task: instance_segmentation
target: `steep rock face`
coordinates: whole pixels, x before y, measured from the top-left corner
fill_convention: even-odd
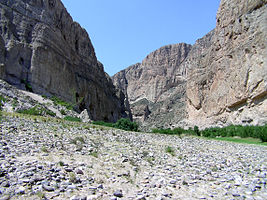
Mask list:
[[[156,102],[161,94],[171,88],[176,86],[178,81],[172,78],[174,71],[179,71],[182,78],[183,69],[179,69],[179,66],[184,60],[187,56],[191,48],[191,45],[183,43],[177,44],[164,46],[148,55],[143,61],[142,63],[138,63],[118,73],[112,77],[114,84],[120,86],[124,91],[126,90],[125,86],[127,85],[127,92],[130,103],[133,103],[144,98],[152,102]]]
[[[114,84],[120,86],[128,97],[133,114],[135,119],[141,121],[146,128],[150,128],[154,126],[161,127],[182,126],[184,127],[197,125],[203,128],[211,126],[234,124],[248,124],[261,125],[267,122],[267,47],[267,0],[255,0],[251,1],[241,0],[222,0],[217,15],[217,23],[216,28],[200,39],[192,46],[188,46],[186,53],[172,54],[165,53],[164,47],[150,54],[141,64],[137,64],[128,68],[117,74],[113,77]],[[174,52],[182,52],[174,45]]]
[[[217,15],[217,24],[211,41],[211,45],[206,46],[206,50],[199,55],[196,63],[191,61],[187,79],[188,79],[186,92],[188,97],[187,106],[188,119],[191,124],[197,124],[202,127],[213,124],[239,124],[243,123],[258,124],[266,123],[267,115],[267,103],[266,99],[267,93],[267,47],[267,12],[266,1],[222,0]]]
[[[124,114],[124,108],[117,95],[120,92],[116,90],[109,76],[104,72],[102,64],[98,62],[91,42],[87,33],[78,23],[74,22],[60,0],[0,0],[0,7],[1,11],[0,20],[0,74],[3,79],[20,88],[25,89],[25,85],[31,85],[33,91],[37,93],[43,94],[60,96],[64,100],[74,103],[81,110],[87,108],[91,117],[95,120],[100,120],[115,121]]]
[[[157,117],[158,121],[162,119],[161,124],[164,120],[164,116],[159,117],[160,113],[166,114],[166,110],[173,106],[165,104],[171,101],[176,102],[172,97],[171,91],[183,88],[185,82],[184,77],[186,72],[184,68],[179,68],[180,64],[184,61],[191,49],[191,45],[183,43],[179,44],[169,45],[162,47],[148,55],[143,61],[142,63],[138,63],[116,74],[112,77],[114,85],[120,88],[126,95],[131,106],[132,113],[134,119],[142,122],[143,123],[147,123],[155,120],[153,116]],[[184,92],[180,92],[179,98],[183,97]],[[169,98],[173,100],[166,100]],[[161,112],[163,108],[164,112]]]

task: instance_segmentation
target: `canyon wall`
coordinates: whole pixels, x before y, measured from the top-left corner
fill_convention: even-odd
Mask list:
[[[48,95],[53,95],[58,96],[64,100],[75,104],[78,110],[88,109],[91,119],[98,120],[115,121],[119,118],[126,115],[123,100],[121,103],[120,99],[124,99],[124,94],[115,88],[109,76],[104,72],[103,65],[97,60],[93,46],[87,33],[78,23],[74,22],[72,18],[69,14],[60,0],[0,0],[0,7],[1,11],[0,20],[0,77],[16,87],[23,89],[29,89],[36,93]]]
[[[251,1],[243,0],[222,0],[218,10],[216,28],[200,39],[192,46],[184,44],[171,45],[163,47],[149,55],[142,63],[134,65],[120,72],[113,77],[114,84],[120,86],[129,100],[133,115],[137,121],[141,121],[145,128],[158,127],[174,127],[178,126],[187,127],[191,127],[197,125],[202,128],[213,126],[224,126],[232,124],[253,125],[262,125],[267,123],[267,47],[267,0],[255,0]]]

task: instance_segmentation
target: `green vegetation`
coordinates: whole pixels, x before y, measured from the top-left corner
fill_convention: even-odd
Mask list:
[[[77,117],[68,116],[64,117],[64,120],[76,122],[80,122],[83,121],[79,118]]]
[[[1,95],[0,96],[0,110],[2,110],[3,103],[4,103],[8,100],[6,98]]]
[[[23,114],[32,115],[41,116],[48,115],[54,117],[57,115],[53,112],[45,108],[38,106],[36,106],[28,109],[26,109],[19,110],[16,112]]]
[[[252,138],[248,138],[232,137],[220,137],[216,138],[212,138],[212,139],[220,141],[224,141],[233,142],[240,143],[251,144],[255,144],[267,146],[267,143],[265,142],[261,142],[261,140],[260,139]]]
[[[96,151],[92,151],[94,152],[90,152],[90,155],[96,158],[98,158],[98,152]]]
[[[169,146],[167,146],[165,150],[165,152],[171,154],[173,156],[175,156],[175,152],[173,148]]]
[[[66,115],[66,114],[65,110],[61,109],[60,112],[62,115]]]
[[[60,105],[65,107],[69,110],[73,110],[74,109],[74,105],[70,104],[71,103],[66,102],[59,98],[55,96],[51,97],[50,99],[53,101],[54,105]]]
[[[177,128],[173,129],[152,129],[153,134],[154,133],[157,133],[169,135],[178,135],[180,136],[183,132],[184,134],[185,130],[181,128]]]
[[[25,86],[26,91],[33,92],[33,90],[31,85],[26,79],[22,79],[24,80],[21,80],[21,84],[22,82]]]
[[[132,122],[127,118],[128,119],[124,118],[119,119],[116,123],[111,123],[100,121],[93,122],[93,124],[103,126],[115,128],[124,130],[129,131],[133,131],[137,132],[138,130],[138,124],[136,122]]]
[[[124,118],[122,118],[118,120],[114,125],[114,127],[120,129],[128,131],[136,131],[137,133],[138,129],[138,126],[136,122],[132,122],[127,118],[128,119]]]
[[[193,130],[191,129],[185,130],[181,128],[169,129],[152,129],[152,132],[155,133],[165,134],[172,135],[179,135],[184,134],[200,136],[211,138],[222,138],[221,140],[225,140],[223,138],[233,138],[233,141],[238,142],[249,143],[253,142],[255,145],[255,141],[251,141],[251,139],[246,139],[248,138],[252,138],[257,139],[262,142],[262,143],[267,142],[267,125],[263,126],[246,126],[236,125],[232,125],[222,128],[215,127],[211,128],[208,128],[201,131],[199,129],[196,125]],[[234,137],[247,138],[244,140],[238,140],[232,137]]]
[[[238,126],[231,125],[223,128],[217,128],[219,127],[204,129],[206,130],[201,131],[201,135],[205,137],[209,137],[213,138],[220,137],[233,137],[237,136],[242,138],[246,138],[250,137],[253,138],[257,138],[261,140],[263,142],[267,142],[267,125],[263,126],[242,126],[238,125]]]
[[[96,125],[110,127],[114,127],[114,124],[112,123],[100,121],[93,121],[95,122],[91,122]]]

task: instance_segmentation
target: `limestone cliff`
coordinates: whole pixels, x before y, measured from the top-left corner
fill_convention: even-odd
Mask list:
[[[114,85],[122,89],[126,95],[130,104],[134,120],[141,121],[144,126],[147,122],[156,120],[151,116],[156,116],[157,120],[163,123],[169,118],[164,115],[174,115],[182,105],[178,106],[170,105],[169,102],[183,104],[184,98],[185,78],[184,80],[185,68],[180,68],[180,64],[184,61],[191,49],[191,45],[183,43],[180,44],[167,45],[151,53],[144,59],[142,63],[138,63],[118,73],[112,77]],[[174,108],[173,112],[169,112],[171,107]],[[173,95],[171,91],[178,91]],[[181,116],[184,113],[179,111]]]
[[[267,122],[267,102],[266,100],[267,92],[267,11],[266,0],[244,1],[246,0],[222,0],[217,15],[217,24],[211,42],[206,48],[198,57],[199,62],[191,62],[187,78],[187,98],[188,120],[201,126],[208,124],[247,124],[262,124]]]
[[[115,121],[124,114],[124,105],[116,95],[124,96],[120,92],[116,90],[109,76],[104,72],[102,64],[97,59],[92,45],[87,33],[78,23],[74,22],[69,14],[60,0],[0,0],[0,7],[1,11],[0,20],[0,77],[19,88],[25,89],[25,86],[30,85],[33,92],[49,95],[56,95],[67,101],[77,104],[77,109],[83,110],[86,107],[94,120],[100,120]]]
[[[140,64],[136,64],[117,74],[113,78],[114,84],[120,86],[128,97],[134,117],[142,122],[146,127],[192,126],[197,125],[203,128],[209,126],[236,124],[263,124],[267,122],[267,47],[267,0],[255,0],[251,1],[241,0],[222,0],[217,15],[217,23],[216,28],[199,40],[192,46],[183,44],[173,45],[161,48],[151,54]]]

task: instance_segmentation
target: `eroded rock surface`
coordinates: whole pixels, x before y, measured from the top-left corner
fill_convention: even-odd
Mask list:
[[[0,0],[0,7],[1,11],[0,26],[0,77],[19,88],[30,89],[37,93],[49,95],[56,95],[69,102],[75,103],[80,111],[87,109],[94,120],[100,120],[115,121],[119,118],[124,115],[124,108],[120,106],[123,105],[116,95],[116,91],[109,76],[104,72],[102,64],[96,58],[93,46],[87,33],[78,23],[74,22],[60,0]]]
[[[211,45],[206,46],[205,51],[200,54],[197,59],[198,62],[191,62],[187,78],[187,95],[188,99],[187,104],[189,122],[197,123],[202,126],[207,123],[221,124],[240,123],[261,124],[266,123],[267,111],[267,103],[266,99],[267,93],[267,36],[267,1],[252,1],[222,0],[217,15],[217,24],[211,40]]]
[[[159,123],[164,123],[166,118],[167,118],[171,115],[175,114],[181,106],[173,105],[177,102],[183,104],[185,100],[184,92],[185,88],[185,68],[180,67],[182,63],[188,55],[191,48],[190,44],[180,43],[182,44],[168,45],[163,47],[151,53],[144,59],[142,63],[138,63],[118,73],[112,77],[114,85],[120,88],[127,96],[132,112],[134,119],[140,121],[145,125],[149,121],[153,122],[156,119],[149,114],[157,116],[157,121],[162,121]],[[182,116],[184,112],[181,110],[179,116]],[[170,107],[174,108],[173,112],[170,111]],[[170,104],[171,101],[174,104]],[[165,117],[166,113],[168,117]],[[177,91],[176,93],[172,91]]]
[[[163,47],[152,53],[140,64],[134,65],[120,72],[113,77],[114,84],[120,86],[128,96],[133,115],[135,119],[141,121],[143,125],[150,128],[154,126],[161,127],[181,126],[185,127],[197,125],[203,128],[210,126],[220,126],[232,124],[246,124],[261,125],[267,122],[267,103],[266,99],[267,95],[267,24],[267,1],[222,0],[217,15],[217,23],[216,28],[200,39],[192,46],[184,44],[180,44]]]

